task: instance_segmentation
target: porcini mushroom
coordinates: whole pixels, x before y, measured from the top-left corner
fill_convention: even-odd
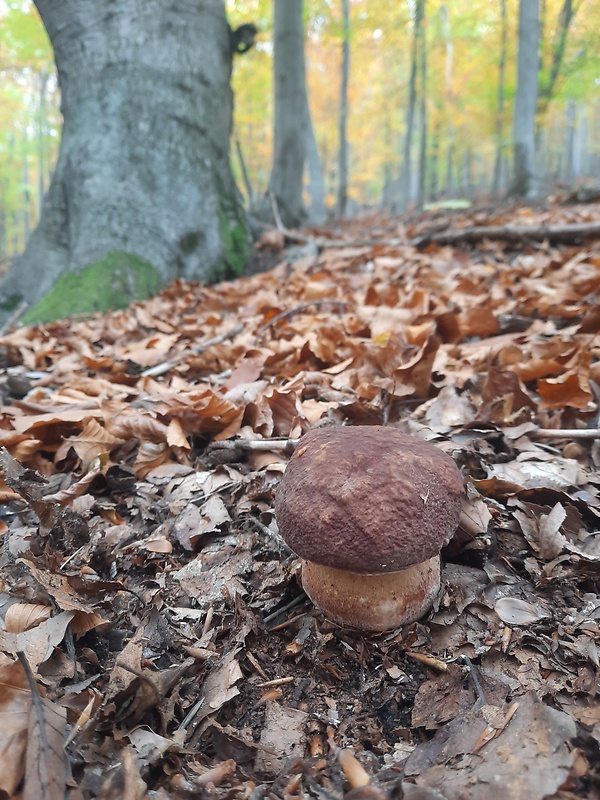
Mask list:
[[[392,428],[376,426],[314,428],[300,440],[282,478],[275,497],[275,513],[280,533],[287,543],[302,558],[302,585],[307,594],[326,616],[343,625],[363,630],[384,631],[415,621],[429,610],[440,589],[440,551],[457,529],[464,490],[461,474],[452,458],[433,445]]]

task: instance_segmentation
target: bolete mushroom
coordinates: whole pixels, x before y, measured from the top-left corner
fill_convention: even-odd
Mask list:
[[[359,426],[313,429],[300,439],[275,495],[275,513],[281,536],[302,559],[302,585],[307,594],[326,616],[343,625],[363,630],[384,631],[415,621],[429,610],[440,589],[440,551],[457,529],[464,490],[461,474],[452,458],[433,445],[389,427]]]

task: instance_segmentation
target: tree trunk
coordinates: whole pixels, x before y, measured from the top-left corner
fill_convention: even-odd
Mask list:
[[[551,44],[551,60],[539,91],[538,102],[538,113],[542,116],[546,111],[554,93],[555,86],[559,75],[564,57],[569,30],[577,9],[573,5],[572,0],[563,0],[556,31]]]
[[[417,0],[415,5],[409,86],[409,94],[406,115],[406,126],[403,150],[403,158],[399,182],[400,193],[399,206],[402,211],[407,208],[411,195],[411,155],[417,96],[417,79],[419,52],[419,44],[424,11],[424,0]]]
[[[568,98],[565,111],[565,138],[564,142],[565,164],[565,181],[570,186],[573,182],[576,176],[575,163],[575,137],[576,115],[576,105],[573,98]]]
[[[67,3],[35,0],[53,47],[61,92],[64,123],[59,159],[43,206],[40,222],[14,272],[0,286],[0,304],[23,297],[34,303],[50,289],[58,277],[120,251],[151,263],[165,282],[177,276],[204,280],[219,270],[243,266],[248,245],[248,230],[230,168],[229,149],[232,110],[230,41],[223,0],[148,0],[143,5],[135,0],[71,0]]]
[[[347,133],[349,71],[350,67],[350,13],[349,0],[342,0],[343,28],[342,59],[342,72],[340,98],[339,131],[339,176],[337,211],[339,216],[343,217],[346,213],[348,180],[348,156]]]
[[[531,199],[535,194],[534,174],[535,162],[535,121],[538,85],[539,0],[520,0],[519,15],[517,82],[514,116],[514,178],[511,194]]]
[[[327,211],[325,203],[325,185],[322,160],[319,151],[309,106],[307,104],[307,123],[306,162],[308,170],[309,180],[309,189],[311,201],[309,212],[309,220],[311,224],[322,224],[327,219]]]
[[[504,146],[504,117],[505,95],[505,80],[507,45],[507,7],[506,0],[500,0],[501,36],[497,104],[496,129],[495,133],[496,145],[492,189],[493,196],[498,197],[500,193],[500,186],[503,156]]]
[[[293,227],[302,223],[306,215],[302,200],[303,175],[306,153],[307,98],[305,72],[303,10],[303,0],[274,0],[274,147],[273,164],[268,189],[275,196],[281,217],[286,226]]]
[[[45,178],[47,166],[45,156],[45,143],[44,138],[46,134],[47,124],[46,91],[49,76],[45,71],[39,74],[39,104],[37,117],[38,129],[37,133],[38,139],[38,219],[41,212],[41,208],[45,190]]]
[[[417,199],[417,206],[422,209],[426,200],[427,143],[428,131],[427,102],[427,53],[425,19],[425,0],[417,0],[417,5],[421,5],[421,22],[419,36],[419,57],[420,113],[419,161],[419,175]]]
[[[27,131],[25,131],[22,143],[22,212],[23,240],[25,245],[29,239],[31,227],[31,218],[30,214],[31,208],[31,188],[29,167],[28,154],[28,146]]]

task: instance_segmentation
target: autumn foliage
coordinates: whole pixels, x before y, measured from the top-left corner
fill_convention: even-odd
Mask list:
[[[473,787],[499,773],[510,796],[541,798],[567,785],[573,797],[585,797],[597,773],[597,707],[590,703],[596,674],[598,534],[597,469],[599,246],[514,245],[488,240],[471,249],[409,244],[432,223],[370,217],[336,232],[319,231],[319,254],[282,262],[272,271],[211,287],[176,282],[154,299],[108,315],[18,329],[1,339],[5,378],[0,432],[4,539],[0,681],[0,707],[7,717],[0,738],[4,758],[0,788],[11,797],[24,778],[27,796],[63,797],[67,757],[80,797],[145,796],[145,786],[171,798],[212,785],[212,796],[230,788],[239,796],[266,779],[293,797],[302,786],[365,786],[384,793],[398,781],[419,783],[450,798],[481,797]],[[314,425],[392,425],[440,446],[460,465],[467,489],[458,533],[444,552],[444,590],[429,618],[388,636],[361,637],[322,619],[296,586],[297,562],[275,534],[272,495],[297,438]],[[586,221],[598,216],[592,206],[435,220],[435,226]],[[552,738],[552,758],[539,744],[546,735]],[[438,735],[450,738],[449,750],[438,749]]]

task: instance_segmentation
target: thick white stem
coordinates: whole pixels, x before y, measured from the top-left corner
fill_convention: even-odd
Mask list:
[[[430,609],[440,589],[440,557],[436,556],[400,571],[375,575],[365,575],[324,566],[308,561],[302,561],[302,581],[305,592],[326,616],[342,625],[362,630],[383,631],[396,629],[402,625],[416,621]]]

